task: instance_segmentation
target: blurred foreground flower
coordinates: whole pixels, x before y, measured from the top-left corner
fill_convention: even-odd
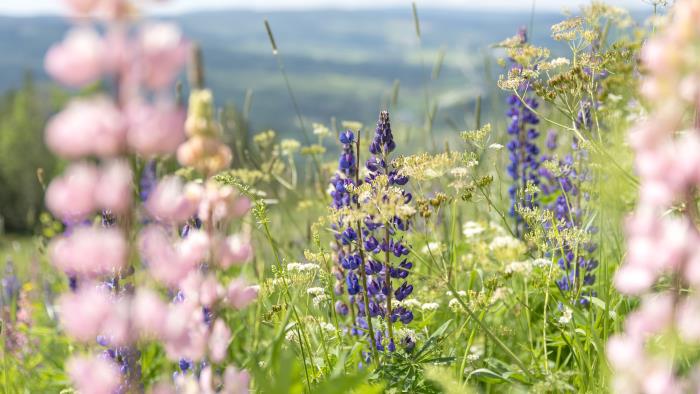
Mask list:
[[[642,50],[643,64],[648,73],[641,86],[642,93],[654,107],[649,117],[636,126],[629,134],[630,142],[636,152],[636,165],[640,180],[640,195],[636,210],[627,223],[627,255],[624,263],[614,277],[615,286],[623,293],[642,296],[640,308],[626,317],[625,332],[612,337],[608,342],[607,355],[614,372],[614,391],[619,392],[667,393],[698,392],[700,384],[697,378],[700,368],[690,350],[698,342],[698,294],[700,263],[697,200],[697,191],[700,184],[700,133],[696,119],[685,115],[696,112],[700,102],[700,81],[697,77],[700,59],[696,50],[700,42],[700,30],[696,27],[700,16],[700,0],[679,0],[674,5],[667,25],[661,33],[647,42]]]
[[[67,224],[65,233],[51,240],[48,253],[53,264],[69,276],[70,290],[58,299],[60,325],[72,339],[102,350],[102,356],[75,355],[65,366],[77,390],[83,393],[110,393],[145,392],[139,349],[147,340],[160,342],[168,358],[184,370],[197,368],[199,380],[196,392],[216,393],[215,381],[223,381],[223,393],[247,392],[250,377],[229,364],[228,349],[232,336],[227,313],[244,308],[257,297],[257,290],[240,277],[231,279],[234,268],[251,260],[253,251],[247,231],[231,234],[231,230],[248,211],[251,203],[230,186],[219,185],[210,177],[230,164],[232,154],[220,140],[220,126],[213,117],[213,98],[209,90],[193,89],[188,115],[172,96],[174,81],[183,69],[190,47],[177,26],[167,23],[134,23],[135,10],[130,0],[73,0],[67,2],[75,14],[82,16],[81,25],[68,33],[64,41],[50,49],[45,60],[47,72],[58,81],[75,89],[104,79],[112,83],[113,97],[101,95],[75,99],[46,126],[46,143],[54,153],[73,161],[62,175],[54,179],[46,190],[46,205],[53,214]],[[155,156],[177,154],[181,162],[198,170],[204,179],[186,182],[175,176],[166,176],[158,183]],[[170,375],[157,390],[172,388],[187,391],[187,379],[182,373],[169,385]],[[134,178],[142,159],[146,159],[139,186],[142,206],[136,205]],[[104,22],[104,29],[92,29],[94,17]],[[227,287],[219,281],[228,277]]]

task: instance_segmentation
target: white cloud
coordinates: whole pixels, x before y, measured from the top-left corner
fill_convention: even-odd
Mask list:
[[[197,10],[232,8],[261,10],[282,9],[306,9],[325,8],[346,9],[396,7],[410,7],[411,0],[347,0],[343,1],[335,0],[171,0],[169,3],[159,8],[163,11],[176,13]],[[500,10],[518,10],[529,11],[532,5],[531,0],[490,0],[486,2],[479,0],[417,0],[419,9],[432,8],[467,9]],[[60,13],[62,9],[60,0],[0,0],[0,14],[27,15],[42,13]],[[580,5],[589,2],[585,0],[536,0],[536,10],[560,11],[566,8],[576,8]],[[608,4],[638,9],[650,6],[641,0],[608,0]]]

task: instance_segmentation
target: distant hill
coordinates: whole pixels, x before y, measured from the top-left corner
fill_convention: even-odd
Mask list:
[[[251,118],[255,129],[273,128],[284,134],[293,134],[297,129],[294,110],[270,47],[263,23],[264,17],[269,20],[302,112],[310,121],[328,122],[331,117],[373,122],[379,108],[388,101],[395,80],[401,81],[397,117],[421,125],[425,105],[425,83],[429,80],[440,49],[444,47],[445,55],[439,79],[429,82],[431,96],[440,98],[437,127],[446,129],[449,121],[463,128],[465,114],[473,109],[475,96],[483,95],[486,110],[494,93],[495,71],[485,65],[491,54],[490,45],[514,34],[518,27],[530,24],[530,14],[432,11],[420,11],[422,46],[417,41],[410,8],[378,11],[328,11],[272,12],[228,11],[193,13],[175,17],[188,36],[202,45],[205,57],[207,82],[213,88],[220,103],[231,102],[242,103],[247,88],[253,91]],[[25,69],[33,69],[39,78],[46,80],[42,68],[43,54],[50,45],[62,37],[67,27],[67,22],[58,17],[0,18],[0,87],[0,91],[19,86]],[[563,18],[556,14],[536,14],[534,21],[534,41],[548,40],[549,26]]]

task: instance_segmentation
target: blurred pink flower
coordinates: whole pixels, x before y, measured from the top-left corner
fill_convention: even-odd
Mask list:
[[[628,254],[625,263],[632,266],[643,268],[652,271],[664,269],[658,258],[658,243],[653,236],[636,236],[638,237],[631,238],[628,243]]]
[[[64,3],[74,12],[80,14],[87,14],[91,12],[97,5],[101,0],[64,0]]]
[[[101,334],[108,340],[111,345],[123,346],[136,339],[131,315],[132,311],[130,298],[121,297],[112,301],[110,310],[102,326]]]
[[[636,214],[627,222],[627,255],[624,263],[615,274],[615,287],[626,295],[643,295],[641,306],[626,317],[624,336],[612,337],[608,343],[607,353],[614,370],[613,386],[616,392],[664,393],[696,392],[698,387],[697,380],[678,367],[675,355],[657,346],[666,343],[682,344],[677,337],[687,342],[700,341],[699,319],[700,309],[695,288],[700,282],[700,256],[697,251],[700,240],[693,211],[680,205],[694,206],[697,186],[700,182],[700,131],[696,129],[697,120],[685,114],[696,111],[700,97],[700,78],[697,73],[695,47],[700,36],[696,21],[700,15],[700,1],[678,0],[669,14],[669,23],[645,43],[640,55],[646,73],[639,90],[650,102],[649,116],[629,132],[630,145],[636,150],[635,165],[640,178],[639,197]],[[654,285],[660,277],[669,278],[670,284]],[[682,275],[687,281],[679,289],[676,282]],[[647,342],[654,342],[654,351],[647,353]]]
[[[117,74],[124,78],[129,78],[128,74],[132,72],[135,54],[132,48],[133,43],[129,36],[129,32],[127,27],[122,25],[113,25],[106,33],[104,39],[106,47],[110,49],[105,53],[105,70],[111,74]]]
[[[123,20],[133,16],[135,12],[134,6],[130,0],[100,0],[99,6],[96,10],[100,18],[108,21]]]
[[[113,156],[123,151],[126,141],[126,121],[117,107],[107,97],[99,96],[88,99],[75,99],[61,112],[50,119],[46,131],[46,143],[52,151],[63,158],[72,159],[90,155],[105,156]]]
[[[156,225],[150,225],[141,231],[139,238],[140,252],[149,269],[152,276],[157,280],[171,287],[177,286],[200,264],[204,262],[207,256],[209,241],[205,233],[198,231],[193,231],[184,239],[174,244],[163,229]]]
[[[662,90],[659,83],[654,80],[646,79],[640,82],[639,89],[642,96],[646,97],[648,99],[658,99],[662,94]]]
[[[239,196],[234,202],[232,208],[232,213],[234,217],[242,217],[250,211],[252,204],[249,198],[243,196]]]
[[[164,230],[154,225],[150,225],[141,231],[139,238],[140,253],[152,276],[157,280],[171,287],[177,286],[181,280],[183,280],[191,270],[195,268],[194,265],[183,265],[168,237]]]
[[[677,53],[674,45],[661,39],[651,39],[644,44],[641,50],[641,60],[648,69],[656,73],[666,73],[674,66],[680,53]]]
[[[170,382],[166,381],[160,381],[154,385],[149,392],[148,390],[147,393],[152,394],[177,394],[177,392],[175,388]]]
[[[227,268],[234,264],[242,264],[250,260],[253,254],[253,249],[250,241],[246,238],[239,235],[232,235],[218,242],[217,261],[223,268]]]
[[[197,211],[201,195],[201,187],[191,183],[185,186],[179,177],[171,176],[162,179],[158,184],[156,188],[147,201],[145,206],[151,216],[158,220],[169,223],[184,223],[194,215]]]
[[[174,104],[160,104],[152,105],[144,103],[130,105],[127,112],[130,120],[130,126],[128,134],[128,142],[131,149],[144,156],[174,154],[181,143],[185,141],[184,124],[186,115],[184,110]]]
[[[58,301],[59,309],[60,322],[67,334],[78,341],[87,342],[93,342],[98,335],[103,334],[104,323],[111,311],[111,302],[108,294],[104,291],[91,284],[85,284],[75,293],[67,293],[61,296]]]
[[[643,342],[635,338],[633,338],[623,335],[615,335],[610,338],[607,343],[606,352],[607,357],[614,369],[627,369],[643,358]]]
[[[187,298],[184,301],[168,305],[168,309],[166,318],[163,322],[164,336],[166,338],[175,338],[179,337],[185,333],[190,325],[198,325],[204,323],[202,314],[198,304]]]
[[[119,229],[111,228],[102,228],[82,227],[77,229],[69,236],[62,236],[54,239],[49,246],[49,255],[52,262],[56,267],[68,273],[91,278],[108,274],[113,274],[125,265],[127,258],[128,250],[127,243]]]
[[[46,54],[44,66],[48,74],[57,81],[67,86],[77,88],[96,81],[101,78],[105,65],[104,61],[106,53],[106,48],[103,40],[94,29],[83,27],[77,27],[68,32],[63,42],[52,46]],[[89,1],[83,1],[79,3],[89,3]],[[76,4],[80,1],[72,1]]]
[[[642,376],[642,392],[645,394],[679,394],[683,392],[679,386],[678,382],[676,379],[672,363],[662,362],[657,362],[649,365]]]
[[[696,129],[691,129],[683,133],[676,143],[677,148],[674,156],[675,160],[675,170],[683,180],[683,187],[687,189],[700,183],[700,155],[697,154],[700,152],[700,130]],[[700,82],[697,87],[700,89]]]
[[[674,304],[673,297],[666,293],[655,295],[648,295],[643,298],[641,306],[638,310],[630,314],[625,321],[625,333],[630,336],[636,338],[645,338],[651,335],[658,334],[672,323]]]
[[[222,394],[249,394],[250,376],[247,371],[239,371],[233,366],[230,365],[226,367],[224,374],[224,386]]]
[[[214,323],[209,340],[209,353],[211,360],[217,363],[221,362],[225,359],[227,350],[231,339],[231,332],[223,320],[217,319]]]
[[[190,302],[186,299],[185,301],[180,303],[171,305],[165,323],[165,334],[164,343],[167,356],[172,360],[177,360],[184,357],[195,361],[199,361],[205,356],[207,348],[209,330],[203,319],[203,315],[200,304]]]
[[[222,186],[212,182],[208,182],[204,188],[204,194],[199,207],[198,215],[203,221],[207,222],[211,219],[214,223],[223,222],[232,219],[238,218],[246,214],[250,208],[250,202],[247,198],[243,197],[231,186]]]
[[[678,328],[679,335],[686,341],[696,343],[700,341],[700,300],[693,298],[689,298],[681,302],[682,303],[677,307],[676,316],[676,324]]]
[[[94,193],[98,183],[99,175],[98,171],[93,165],[85,163],[77,163],[69,166],[63,175],[53,180],[47,189],[46,194],[46,204],[48,209],[57,217],[66,221],[79,221],[86,218],[96,210],[96,204],[94,198]]]
[[[650,289],[657,277],[649,268],[645,267],[628,264],[623,264],[614,275],[614,283],[616,288],[622,293],[628,295],[639,295]]]
[[[684,78],[680,82],[678,89],[679,96],[691,104],[697,103],[700,96],[700,77],[697,75],[691,75]]]
[[[180,258],[189,264],[194,265],[202,263],[206,260],[209,253],[210,244],[208,235],[204,231],[198,230],[191,230],[188,234],[186,238],[182,239],[177,245],[177,251]]]
[[[631,128],[628,134],[629,143],[637,152],[642,151],[646,151],[653,155],[657,144],[665,140],[663,130],[666,130],[669,126],[664,120],[657,118],[650,119],[647,119]],[[646,163],[652,165],[655,163]]]
[[[199,394],[215,394],[216,392],[213,386],[213,372],[211,366],[206,366],[201,372],[199,378]]]
[[[133,192],[132,189],[132,173],[128,163],[125,161],[119,161],[115,160],[109,162],[104,166],[95,191],[95,198],[99,206],[104,209],[112,211],[112,213],[119,214],[125,213],[131,205]]]
[[[687,280],[689,284],[696,286],[700,286],[700,250],[695,249],[692,253],[688,259],[685,264],[683,273],[685,280]]]
[[[133,299],[133,314],[134,324],[142,336],[153,338],[160,338],[164,333],[164,325],[167,315],[167,306],[154,291],[144,289],[139,289]]]
[[[680,267],[682,261],[686,260],[692,250],[694,250],[700,241],[696,230],[693,225],[685,218],[667,218],[662,221],[658,241],[659,248],[656,252],[659,262],[656,263],[662,268],[668,270],[675,270]]]
[[[67,371],[77,391],[82,394],[111,394],[116,391],[121,382],[119,370],[116,364],[104,358],[96,356],[80,356],[78,357],[73,357],[67,361]]]
[[[224,296],[224,289],[218,282],[215,276],[210,274],[205,276],[200,271],[192,271],[180,284],[180,288],[190,301],[194,302],[206,307],[212,307],[220,298]]]
[[[258,288],[254,286],[249,286],[243,279],[237,278],[231,281],[227,289],[226,298],[226,302],[228,303],[236,309],[242,309],[249,305],[252,301],[256,299],[258,294]]]
[[[629,222],[627,227],[630,234],[628,242],[628,254],[626,260],[626,266],[631,266],[653,272],[662,272],[676,269],[682,261],[686,259],[692,250],[692,246],[698,241],[698,237],[687,220],[667,218],[661,220],[655,220],[653,229],[646,229],[649,234],[643,234],[629,226],[634,221]],[[641,220],[636,222],[643,223]],[[647,226],[651,223],[642,225]]]
[[[653,149],[642,149],[638,150],[635,159],[635,167],[640,177],[650,180],[663,181],[664,176],[667,172],[674,164],[673,152],[669,149],[660,149],[658,146]],[[666,148],[670,148],[668,145]]]
[[[667,183],[656,181],[646,181],[640,187],[640,204],[650,205],[651,206],[662,206],[670,204],[673,202],[674,196],[673,190],[669,188]]]
[[[199,297],[200,303],[204,306],[210,307],[217,302],[220,297],[223,296],[224,291],[222,287],[219,283],[214,275],[210,275],[202,280],[200,287],[199,293]]]
[[[186,62],[189,50],[189,46],[183,38],[180,30],[176,25],[169,23],[152,23],[143,27],[140,35],[141,65],[141,69],[143,81],[147,87],[157,90],[168,87],[182,70]]]

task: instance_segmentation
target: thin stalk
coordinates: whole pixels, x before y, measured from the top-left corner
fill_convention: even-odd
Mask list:
[[[412,11],[416,35],[418,42],[421,66],[424,79],[424,96],[425,104],[426,126],[431,142],[433,151],[437,150],[433,130],[433,119],[434,113],[431,113],[430,103],[429,80],[425,65],[425,60],[422,51],[422,40],[420,26],[420,22],[415,1],[412,4]]]
[[[385,253],[385,258],[384,265],[385,273],[384,277],[386,286],[388,291],[387,292],[386,300],[387,314],[386,323],[387,321],[388,334],[390,341],[393,341],[393,329],[391,320],[392,308],[392,291],[390,271],[391,267],[390,262],[390,253],[389,248],[390,232],[389,228],[390,224],[388,221],[384,223],[385,229],[384,239]],[[382,147],[384,174],[388,176],[389,172],[387,159],[387,151],[386,153]],[[414,4],[414,10],[415,8],[415,2]]]
[[[362,243],[362,232],[360,221],[357,222],[358,242],[358,248],[360,253],[361,261],[360,274],[363,290],[364,291],[363,300],[365,308],[365,316],[370,334],[368,336],[368,340],[375,360],[378,364],[378,354],[376,345],[374,342],[374,333],[370,311],[369,302],[369,295],[367,283],[367,276],[365,270],[365,258]]]
[[[479,326],[485,333],[487,337],[494,341],[515,363],[530,380],[534,380],[534,377],[524,364],[507,345],[500,340],[497,335],[493,333],[483,321],[477,317],[475,313],[464,302],[453,286],[448,282],[445,283],[448,288],[455,296],[455,298],[462,307],[467,313]]]
[[[475,130],[479,130],[481,127],[481,122],[482,102],[482,96],[478,95],[476,100],[475,109]]]
[[[278,49],[277,45],[268,20],[265,18],[264,23],[272,49],[273,55],[277,63],[280,72],[283,78],[301,128],[304,141],[307,145],[311,145],[311,141],[297,100],[292,88],[281,54]],[[320,181],[321,178],[321,167],[315,154],[312,154],[311,157]]]
[[[288,305],[291,306],[291,310],[297,323],[297,334],[299,337],[299,341],[304,367],[307,389],[311,393],[310,378],[307,365],[307,360],[304,348],[304,342],[308,340],[303,332],[301,321],[295,306],[292,302],[288,285],[286,279],[283,278],[282,282],[286,291],[284,293],[286,297]],[[282,263],[277,245],[269,229],[269,219],[260,217],[260,221],[265,235],[273,250],[278,267],[282,272]],[[307,342],[310,351],[311,349]]]
[[[282,75],[291,100],[302,130],[305,144],[311,144],[311,140],[307,132],[301,111],[290,83],[283,60],[279,51],[270,26],[269,21],[265,18],[264,23],[272,48],[273,53],[278,65],[279,70]]]
[[[333,275],[329,261],[326,259],[324,249],[320,247],[320,240],[317,239],[316,244],[320,251],[324,261],[324,265],[326,266],[326,270],[329,277],[329,282],[328,289],[331,295],[331,301],[333,306],[335,305],[336,301],[336,297],[335,292],[333,289],[332,279],[331,279]],[[331,309],[336,329],[337,333],[340,334],[340,328],[338,319],[337,312],[334,307],[331,308]]]
[[[468,339],[461,365],[460,366],[460,381],[461,381],[466,367],[466,363],[469,352],[473,344],[474,339],[476,335],[476,327],[471,329],[470,335]],[[481,319],[485,318],[486,311],[482,311],[480,318]],[[465,382],[466,384],[466,379]]]
[[[388,248],[390,235],[389,232],[389,223],[385,223],[385,236],[384,241],[386,246],[385,257],[385,284],[388,290],[386,303],[387,309],[387,319],[386,319],[388,331],[388,335],[391,341],[393,341],[393,330],[391,318],[392,308],[392,290],[390,272],[390,253]]]
[[[325,361],[329,371],[333,369],[332,367],[332,363],[330,359],[328,348],[326,342],[326,337],[324,333],[324,330],[319,321],[319,320],[314,317],[314,319],[312,319],[316,322],[321,338],[321,345],[323,349],[325,358]]]
[[[525,102],[525,101],[514,88],[514,93],[528,110],[542,119],[552,124],[565,130],[572,131],[581,140],[583,144],[587,143],[591,145],[597,153],[603,154],[615,168],[617,168],[630,184],[634,186],[639,186],[639,181],[635,178],[618,163],[613,156],[609,153],[601,146],[594,141],[587,139],[574,127],[566,126],[543,116]],[[559,109],[562,113],[567,114],[567,112]]]
[[[479,190],[487,201],[490,207],[494,209],[501,218],[506,228],[514,238],[516,235],[511,228],[505,215],[493,202],[486,192],[484,191],[482,187],[478,187]]]

